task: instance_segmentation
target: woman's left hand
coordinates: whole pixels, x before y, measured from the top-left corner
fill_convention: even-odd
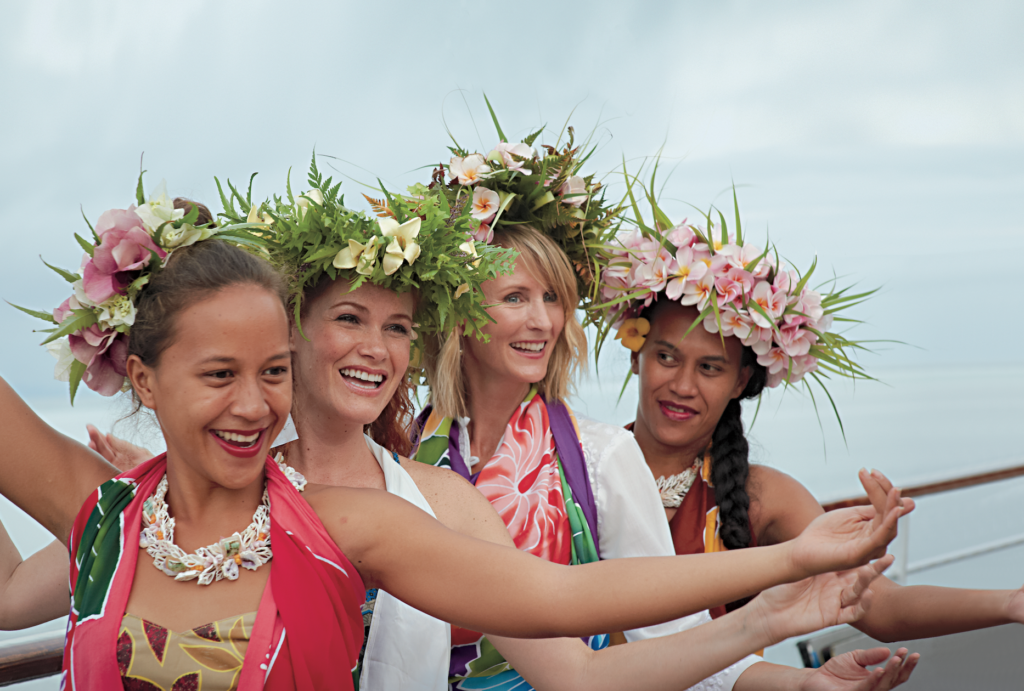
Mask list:
[[[908,656],[907,648],[899,648],[884,667],[868,670],[868,666],[881,664],[891,654],[887,648],[881,647],[868,650],[857,650],[834,657],[821,667],[806,675],[804,682],[799,686],[800,691],[886,691],[907,682],[921,657],[916,653]]]

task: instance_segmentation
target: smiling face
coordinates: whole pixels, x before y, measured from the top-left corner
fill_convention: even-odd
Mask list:
[[[474,338],[466,338],[463,365],[467,377],[478,382],[503,383],[513,386],[529,385],[543,380],[546,376],[550,359],[565,325],[565,308],[554,289],[539,279],[539,272],[531,270],[525,259],[519,258],[511,275],[499,276],[482,284],[486,304],[494,305],[486,309],[496,323],[488,324],[483,330],[490,340],[486,343]]]
[[[189,471],[212,483],[231,489],[246,487],[262,476],[265,459],[273,440],[285,422],[291,403],[291,381],[287,318],[280,298],[262,287],[250,285],[232,285],[198,301],[174,316],[174,339],[151,367],[143,364],[136,354],[129,357],[128,372],[141,403],[155,411],[167,442],[169,466],[188,467]]]
[[[291,340],[294,358],[296,397],[296,407],[304,417],[326,415],[334,422],[350,421],[361,426],[375,421],[395,393],[408,369],[413,332],[414,297],[411,292],[401,294],[366,282],[353,292],[346,280],[332,282],[309,302],[302,317],[302,328],[308,341],[293,326]]]
[[[635,430],[639,438],[649,438],[663,447],[685,448],[691,459],[710,443],[713,432],[728,403],[743,392],[751,373],[749,368],[741,367],[743,347],[736,337],[726,337],[724,351],[720,335],[709,333],[701,324],[683,338],[687,330],[698,316],[696,308],[682,306],[673,301],[661,301],[650,314],[651,329],[641,350],[632,356],[632,371],[640,377],[640,393]]]

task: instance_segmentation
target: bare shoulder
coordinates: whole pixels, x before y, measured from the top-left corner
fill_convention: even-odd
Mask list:
[[[504,524],[488,500],[468,481],[453,470],[427,465],[400,456],[402,467],[408,472],[440,522],[447,527],[463,534],[508,545],[511,539]]]
[[[815,518],[823,512],[821,506],[809,491],[798,480],[783,472],[765,465],[751,464],[747,487],[752,506],[751,515],[760,544],[774,544],[794,538]]]

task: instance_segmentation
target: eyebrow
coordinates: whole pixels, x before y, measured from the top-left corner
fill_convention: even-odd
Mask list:
[[[237,358],[229,356],[217,356],[208,358],[200,363],[200,366],[214,363],[231,364],[237,362]],[[290,359],[290,351],[284,351],[269,357],[267,361],[271,361],[283,359]]]
[[[728,362],[726,357],[718,355],[704,355],[699,359],[718,362]],[[663,340],[659,340],[654,342],[673,351],[678,352],[678,347],[670,342]]]

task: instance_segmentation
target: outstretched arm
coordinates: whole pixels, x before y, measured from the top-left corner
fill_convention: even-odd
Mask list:
[[[884,577],[875,584],[875,606],[855,627],[873,638],[885,642],[940,636],[1015,622],[1024,623],[1024,592],[1017,590],[978,590],[925,586],[901,586]],[[761,471],[762,481],[758,501],[764,504],[769,542],[781,542],[795,538],[813,521],[823,513],[821,507],[809,492],[797,481],[780,473]],[[873,502],[878,504],[893,485],[882,473],[861,471],[861,481]]]
[[[862,507],[822,517],[798,540],[774,547],[704,555],[640,559],[622,559],[570,567],[550,564],[520,552],[453,533],[408,503],[380,491],[325,488],[307,496],[334,539],[359,570],[367,585],[380,587],[424,612],[467,628],[513,637],[578,636],[613,630],[624,630],[675,618],[812,574],[855,566],[884,553],[885,547],[895,534],[898,496],[894,491],[887,514],[875,521],[875,509]],[[450,582],[458,574],[459,598],[437,585]],[[664,594],[656,600],[645,596],[649,591]]]
[[[68,613],[70,604],[67,575],[68,571],[68,553],[66,548],[56,540],[24,561],[5,528],[0,522],[0,630],[19,630],[55,619]]]
[[[89,494],[104,482],[117,474],[116,469],[86,447],[58,432],[41,420],[1,377],[0,379],[0,448],[4,448],[6,461],[0,470],[0,492],[41,524],[61,541],[66,544],[75,516]]]
[[[564,691],[596,691],[638,687],[646,689],[672,691],[688,688],[740,659],[752,651],[779,641],[783,637],[805,633],[827,625],[850,621],[861,615],[865,603],[862,597],[870,583],[890,563],[888,559],[844,574],[826,574],[794,584],[771,589],[748,606],[699,627],[671,635],[593,651],[577,640],[572,640],[576,645],[551,645],[556,642],[491,638],[498,648],[534,688]],[[758,685],[747,685],[747,689],[802,688],[778,684],[815,678],[811,670],[803,671],[759,663],[756,667],[770,668],[757,676]],[[883,690],[892,686],[861,685],[854,683],[834,686],[835,691]],[[880,678],[867,671],[864,676],[874,682]],[[571,639],[556,639],[560,643],[568,643]]]

